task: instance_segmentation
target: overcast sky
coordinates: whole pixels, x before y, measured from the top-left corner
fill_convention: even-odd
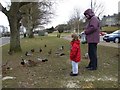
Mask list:
[[[66,23],[69,19],[75,8],[79,9],[82,15],[83,15],[84,11],[89,8],[90,8],[90,4],[91,0],[59,0],[59,4],[58,2],[54,7],[55,12],[55,16],[52,20],[50,24],[49,24],[44,27],[49,27],[54,26],[54,27],[59,24]],[[102,3],[104,5],[105,9],[103,15],[113,15],[114,13],[118,13],[118,3],[120,0],[97,0],[98,3]],[[0,25],[8,26],[9,25],[6,17],[5,16],[1,11],[0,14]],[[5,3],[3,2],[8,1],[10,0],[0,0],[1,3],[5,5]]]

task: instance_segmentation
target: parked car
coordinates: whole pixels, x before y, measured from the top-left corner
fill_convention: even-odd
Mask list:
[[[107,34],[106,32],[102,32],[102,31],[98,34],[101,36],[103,36]]]
[[[10,32],[4,32],[6,33],[2,33],[2,37],[10,37]]]
[[[112,33],[108,34],[106,34],[103,38],[103,40],[107,42],[113,41],[115,43],[120,43],[120,30],[118,30]]]

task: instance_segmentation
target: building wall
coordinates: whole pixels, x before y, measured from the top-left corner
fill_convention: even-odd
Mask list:
[[[117,15],[115,14],[111,16],[108,16],[110,15],[103,17],[101,23],[102,21],[102,26],[106,26],[107,25],[108,26],[117,25],[118,21],[117,23]]]

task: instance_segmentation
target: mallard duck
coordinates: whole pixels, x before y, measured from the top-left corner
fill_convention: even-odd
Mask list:
[[[83,57],[85,59],[89,59],[89,57],[88,53],[85,53]]]
[[[59,52],[54,53],[57,55],[58,55],[61,53]]]
[[[37,57],[38,62],[39,61],[41,61],[43,60],[39,57]]]
[[[51,55],[52,53],[52,49],[50,49],[48,53],[48,55]]]
[[[32,54],[34,52],[36,51],[33,49],[31,49]]]
[[[8,54],[11,55],[14,53],[12,51],[8,51]]]
[[[42,51],[41,47],[39,50],[40,54]]]
[[[27,52],[26,51],[25,56],[32,56],[33,54],[29,52]]]
[[[46,43],[44,47],[47,47]]]
[[[48,61],[48,59],[43,59],[42,62]]]
[[[60,53],[60,57],[61,56],[65,55],[65,53]]]
[[[64,46],[61,46],[61,50],[64,50]]]
[[[23,59],[22,58],[21,65],[25,66],[28,62],[27,60]]]
[[[44,62],[49,60],[45,58],[46,59],[41,59],[39,56],[37,59],[39,61],[41,61]]]
[[[30,60],[28,60],[27,66],[33,67],[31,66],[36,66],[38,64],[34,61]]]
[[[62,47],[58,48],[58,51],[60,51],[64,50],[64,46],[60,46]]]
[[[2,66],[2,73],[5,74],[6,74],[7,70],[11,70],[13,69],[8,66],[8,61],[3,65]]]
[[[25,65],[24,59],[22,59],[21,64],[21,65]]]

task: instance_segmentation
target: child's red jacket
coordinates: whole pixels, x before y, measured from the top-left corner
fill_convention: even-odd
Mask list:
[[[80,62],[81,58],[80,44],[80,41],[78,40],[74,40],[76,41],[71,41],[70,45],[71,44],[70,56],[70,60],[77,62]]]

